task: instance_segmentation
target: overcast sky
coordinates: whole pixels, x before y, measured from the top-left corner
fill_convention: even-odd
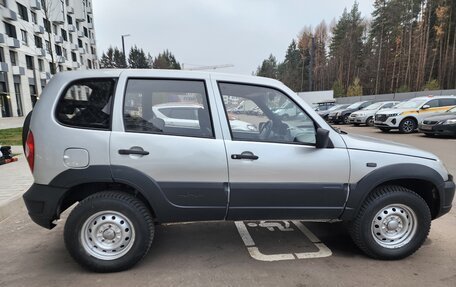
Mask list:
[[[256,70],[257,66],[272,53],[279,61],[283,60],[287,46],[302,30],[304,26],[316,26],[324,19],[328,25],[334,18],[339,18],[346,6],[349,10],[355,0],[160,0],[93,0],[94,17],[98,50],[99,55],[111,45],[121,47],[121,34],[132,34],[126,40],[127,52],[132,45],[137,45],[154,56],[168,48],[176,57],[179,62],[185,64],[185,68],[195,67],[191,65],[210,65],[233,64],[232,68],[219,69],[218,71],[249,74]],[[370,17],[373,0],[358,0],[362,15]]]

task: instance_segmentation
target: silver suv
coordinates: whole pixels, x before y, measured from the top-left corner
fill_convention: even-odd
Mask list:
[[[64,231],[65,246],[75,260],[88,269],[101,272],[117,271],[129,268],[146,255],[154,238],[155,223],[218,220],[297,219],[308,220],[347,221],[353,241],[370,257],[380,259],[399,259],[411,255],[422,245],[428,234],[432,220],[446,213],[451,209],[455,188],[452,177],[435,155],[411,147],[340,132],[333,129],[297,95],[280,82],[266,78],[197,72],[146,70],[102,70],[58,73],[48,84],[33,111],[26,140],[26,156],[34,177],[34,183],[24,196],[30,217],[39,225],[51,230],[64,211],[77,202],[67,219]],[[230,114],[240,103],[247,102],[260,112]],[[285,118],[274,112],[288,104],[298,111],[295,116]],[[193,107],[187,111],[166,111],[163,107]],[[236,120],[244,123],[245,128],[235,128]],[[170,121],[174,117],[188,119],[184,121]]]

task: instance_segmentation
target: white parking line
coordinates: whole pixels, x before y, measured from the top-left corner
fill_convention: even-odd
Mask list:
[[[319,258],[328,257],[332,255],[331,250],[324,244],[306,227],[299,221],[290,221],[295,225],[315,246],[319,251],[315,252],[292,253],[276,254],[267,255],[262,253],[256,245],[247,228],[243,221],[236,221],[235,224],[240,235],[251,257],[257,260],[269,262],[287,260],[304,259]],[[265,221],[262,221],[258,226],[262,227],[267,228],[271,231],[273,231],[267,227],[273,226],[277,226],[277,223],[269,224]],[[278,228],[279,231],[289,231],[290,227],[288,222],[284,221],[286,228]]]

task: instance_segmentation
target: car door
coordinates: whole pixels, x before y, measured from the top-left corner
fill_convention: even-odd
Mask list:
[[[228,126],[229,134],[225,135],[229,172],[230,191],[228,219],[275,219],[296,218],[321,219],[336,218],[342,213],[348,194],[349,162],[347,150],[343,148],[316,149],[315,142],[316,122],[290,97],[279,89],[249,84],[218,81],[215,85],[222,103],[224,111],[229,111],[234,102],[241,100],[252,100],[262,112],[260,115],[236,114],[227,113],[223,123]],[[237,131],[230,128],[230,122],[226,119],[235,117],[257,127],[248,131]],[[280,108],[288,104],[300,111],[296,116],[284,119],[279,112]]]
[[[227,162],[224,144],[220,131],[218,115],[209,108],[213,95],[207,88],[208,78],[203,75],[199,77],[178,79],[154,77],[154,73],[147,74],[132,71],[124,73],[119,81],[120,88],[116,97],[114,116],[116,120],[113,126],[110,147],[110,156],[114,180],[125,181],[136,181],[131,184],[139,184],[150,179],[150,183],[145,187],[160,211],[162,221],[197,220],[216,220],[225,218],[228,197],[227,193],[228,177]],[[192,111],[197,107],[197,126],[183,123],[180,127],[177,121],[167,124],[162,113],[153,113],[159,109],[155,106],[179,110],[187,105]]]

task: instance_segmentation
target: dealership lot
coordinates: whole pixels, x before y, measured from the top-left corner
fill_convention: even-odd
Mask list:
[[[202,286],[301,286],[336,285],[347,286],[360,285],[385,286],[395,285],[402,286],[426,285],[439,286],[453,286],[456,281],[456,232],[454,227],[456,222],[456,211],[452,210],[449,214],[433,222],[429,239],[417,253],[401,261],[377,261],[367,258],[354,245],[340,222],[330,224],[283,221],[277,222],[212,222],[163,225],[158,227],[152,248],[144,260],[130,271],[112,274],[98,274],[86,272],[73,261],[65,250],[62,237],[64,220],[52,231],[45,230],[33,223],[26,214],[25,208],[21,207],[8,218],[0,223],[0,267],[0,286],[155,286]],[[419,133],[404,135],[394,132],[385,134],[374,128],[362,127],[339,126],[342,130],[411,145],[434,153],[440,157],[452,174],[456,174],[456,138],[428,138]],[[239,226],[244,227],[248,234],[241,232]],[[255,249],[264,256],[258,257]],[[306,229],[299,228],[301,223]],[[313,256],[319,253],[323,256]]]

